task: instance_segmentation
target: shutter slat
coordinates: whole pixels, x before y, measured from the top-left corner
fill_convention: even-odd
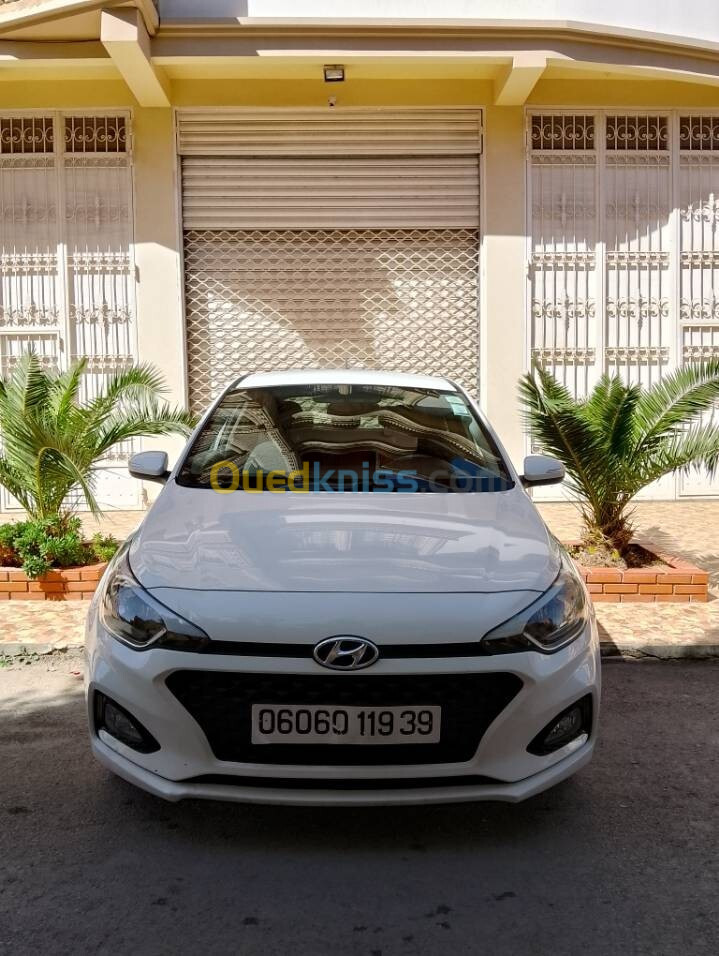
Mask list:
[[[429,163],[426,158],[404,157],[386,158],[376,166],[341,157],[307,160],[293,157],[273,158],[238,156],[218,158],[194,156],[183,160],[183,216],[186,229],[230,229],[293,227],[297,226],[351,228],[358,226],[429,228],[477,228],[479,221],[479,159],[475,156],[434,156]]]
[[[229,110],[215,111],[183,110],[178,113],[178,142],[181,155],[322,155],[384,155],[412,153],[478,154],[481,146],[481,112],[469,109],[439,110],[344,110],[338,112],[310,110]]]

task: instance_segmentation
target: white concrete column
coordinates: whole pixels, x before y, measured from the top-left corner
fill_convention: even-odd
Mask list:
[[[135,249],[137,274],[136,297],[139,360],[153,364],[162,372],[168,389],[167,400],[185,407],[187,402],[183,292],[181,281],[181,257],[176,175],[176,153],[172,110],[157,108],[137,108],[134,112]],[[145,439],[144,447],[164,448],[172,457],[177,455],[183,444],[181,439]],[[149,497],[154,497],[158,486],[147,485]]]
[[[484,161],[484,232],[482,248],[482,302],[480,336],[480,395],[482,407],[497,431],[515,465],[521,469],[524,452],[524,440],[517,396],[517,382],[525,367],[525,310],[526,282],[524,113],[521,107],[490,107],[485,112]]]
[[[186,397],[185,352],[181,276],[181,257],[176,175],[176,155],[172,111],[163,109],[136,109],[134,116],[135,244],[137,276],[136,284],[139,358],[158,366],[163,372],[173,401],[185,403]]]

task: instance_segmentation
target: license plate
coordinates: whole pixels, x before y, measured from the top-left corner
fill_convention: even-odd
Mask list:
[[[345,707],[314,705],[280,705],[254,704],[251,711],[252,725],[251,744],[323,744],[330,745],[385,744],[427,744],[438,743],[440,739],[441,710],[440,706],[363,707],[351,706]]]

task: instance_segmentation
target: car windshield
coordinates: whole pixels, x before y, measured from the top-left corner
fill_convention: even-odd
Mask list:
[[[500,452],[463,396],[455,391],[351,384],[325,385],[306,384],[275,387],[236,388],[225,395],[196,438],[179,471],[177,483],[188,487],[252,491],[424,492],[428,493],[505,491],[514,485]]]

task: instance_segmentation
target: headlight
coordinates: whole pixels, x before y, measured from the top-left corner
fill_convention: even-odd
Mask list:
[[[486,635],[481,642],[484,651],[491,654],[516,652],[530,650],[552,653],[568,645],[582,633],[589,617],[588,601],[585,590],[570,559],[562,553],[560,571],[552,586],[533,604]]]
[[[117,555],[107,570],[100,606],[100,613],[104,625],[113,636],[130,647],[140,650],[155,646],[178,650],[197,650],[205,646],[210,640],[206,633],[181,617],[151,596],[137,581],[131,571],[128,558],[129,548],[128,542]]]

